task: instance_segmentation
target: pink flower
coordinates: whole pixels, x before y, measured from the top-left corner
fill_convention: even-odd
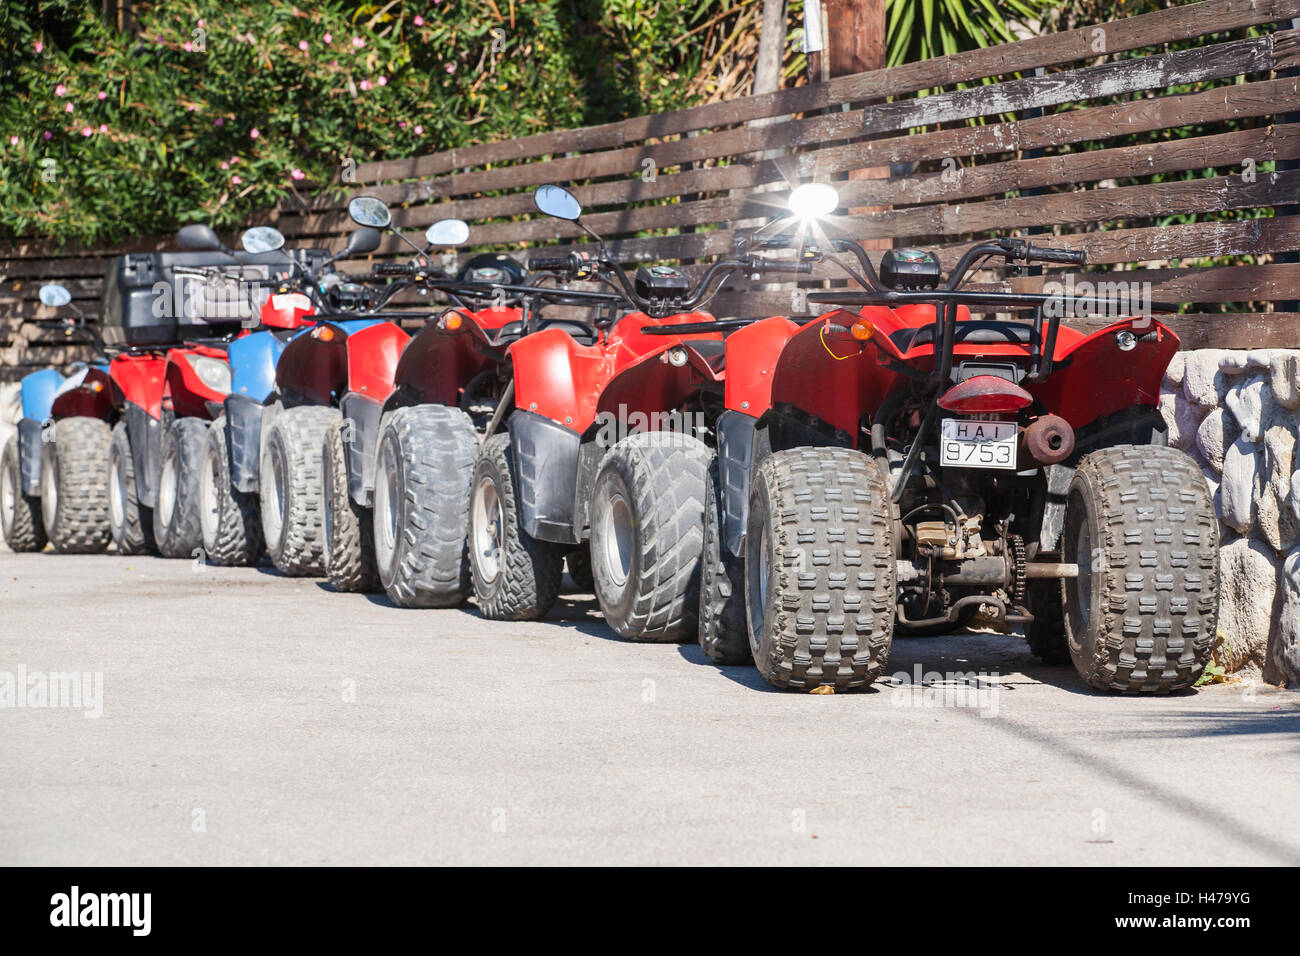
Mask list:
[[[423,131],[424,131],[422,125],[417,125],[413,128],[416,135],[422,135]]]
[[[228,169],[229,167],[229,163],[225,161],[222,161],[220,165],[223,170]]]
[[[352,44],[354,48],[358,49],[363,48],[366,44],[365,40],[358,36],[354,36],[352,40]]]
[[[332,44],[332,33],[326,32],[323,36],[323,42],[327,45]]]
[[[424,25],[424,21],[422,16],[416,15],[413,20],[415,26],[419,27]]]
[[[213,124],[219,127],[224,126],[224,118],[218,117]]]
[[[109,128],[108,128],[107,124],[101,124],[99,128],[99,133],[107,133]]]
[[[18,145],[19,141],[19,137],[16,135],[11,135],[10,140],[10,145]]]
[[[39,41],[34,42],[34,49],[37,54],[43,52],[44,47],[43,42]]]
[[[107,92],[101,91],[97,93],[97,98],[102,101],[102,100],[106,99],[108,95]]]
[[[90,137],[93,133],[92,127],[87,126],[82,128],[81,132],[84,137]]]
[[[305,40],[303,40],[298,43],[298,48],[303,52],[308,52],[309,48],[309,43]]]
[[[291,172],[291,178],[295,180],[301,180],[305,178],[305,174],[298,168],[294,168]]]
[[[232,175],[230,178],[230,182],[235,185],[238,185],[242,183],[242,178],[237,175]]]
[[[255,140],[260,137],[260,131],[255,128],[250,131],[250,138]]]
[[[51,130],[45,130],[43,134],[45,140],[51,140],[53,135]]]
[[[66,104],[65,112],[70,113],[74,111],[74,105],[70,102]]]
[[[187,52],[193,52],[193,46],[191,42],[187,41],[183,45],[183,49]]]
[[[445,69],[448,74],[454,74],[457,68],[455,62],[451,63],[447,63],[445,66]]]
[[[399,121],[399,128],[405,128],[407,124],[406,121]]]
[[[55,91],[55,95],[59,97],[63,97],[65,95],[66,91],[64,84],[60,83],[56,85]]]
[[[237,164],[240,159],[236,156],[232,156],[229,161],[230,164]]]
[[[377,84],[382,87],[387,85],[387,80],[386,76],[380,76],[377,80]]]
[[[363,80],[359,85],[361,90],[366,91],[370,89],[372,85],[369,80]]]
[[[204,28],[206,24],[204,19],[199,19],[197,22],[197,26],[200,28]]]

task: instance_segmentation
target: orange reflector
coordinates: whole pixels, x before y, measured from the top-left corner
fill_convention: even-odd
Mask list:
[[[91,390],[97,393],[103,390],[103,383],[99,381],[93,381],[90,386]]]
[[[333,340],[335,336],[335,330],[327,326],[323,326],[315,329],[314,335],[319,341],[329,342]]]
[[[851,327],[851,332],[853,337],[861,341],[865,341],[871,338],[874,334],[874,325],[865,319],[857,319]]]
[[[444,329],[451,331],[456,331],[463,325],[463,317],[455,313],[449,313],[444,316],[442,321]]]

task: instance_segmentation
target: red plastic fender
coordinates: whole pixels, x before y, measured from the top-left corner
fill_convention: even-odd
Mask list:
[[[761,416],[771,405],[772,376],[782,349],[799,328],[795,322],[785,317],[771,317],[739,329],[727,338],[726,353],[725,407],[756,418]]]
[[[614,372],[616,366],[613,350],[608,347],[579,345],[570,335],[557,327],[530,334],[512,344],[507,353],[513,361],[515,380],[515,404],[518,409],[537,413],[581,433],[594,422],[601,393]]]
[[[1076,429],[1107,415],[1122,411],[1134,405],[1158,406],[1161,383],[1167,366],[1179,347],[1179,339],[1167,326],[1146,318],[1137,317],[1120,320],[1090,335],[1073,334],[1064,346],[1058,337],[1058,347],[1054,350],[1056,363],[1069,362],[1054,369],[1047,381],[1029,388],[1048,410],[1066,419]],[[1134,348],[1127,352],[1120,349],[1116,333],[1129,329],[1139,336],[1154,334],[1153,338],[1139,338]]]
[[[202,346],[171,349],[166,355],[165,379],[160,407],[173,411],[176,417],[194,417],[209,419],[213,417],[205,403],[210,402],[223,403],[227,393],[209,388],[199,377],[184,356],[193,355],[219,360],[228,364],[228,356],[225,351]]]
[[[342,329],[326,321],[308,332],[301,333],[288,343],[277,362],[275,379],[277,392],[290,394],[296,401],[318,405],[332,405],[335,395],[341,395],[347,385],[347,335]]]
[[[71,417],[89,417],[107,420],[112,415],[113,407],[111,382],[107,373],[95,368],[90,368],[80,386],[57,397],[51,407],[51,418],[56,420]]]
[[[461,391],[473,377],[492,363],[491,353],[501,349],[492,345],[477,319],[482,314],[451,309],[464,320],[456,330],[441,328],[439,322],[430,322],[411,339],[402,352],[394,373],[394,385],[424,403],[454,405],[458,403]],[[522,314],[518,309],[486,310],[494,313],[487,321],[498,322],[508,314],[514,315],[508,321],[518,321]],[[500,325],[487,326],[495,331]]]
[[[385,322],[359,330],[347,337],[347,386],[349,391],[365,395],[374,401],[382,403],[393,391],[395,372],[404,349],[411,340],[411,336],[394,323]]]
[[[139,355],[120,354],[110,361],[109,376],[112,383],[114,404],[120,406],[126,401],[139,406],[153,419],[161,418],[161,403],[165,378],[166,360],[162,354],[150,353]]]

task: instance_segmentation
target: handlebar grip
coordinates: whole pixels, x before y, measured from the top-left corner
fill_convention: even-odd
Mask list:
[[[769,272],[781,272],[801,274],[811,273],[812,263],[807,261],[791,262],[760,259],[755,264],[760,271]]]
[[[527,267],[529,271],[562,271],[571,268],[572,262],[570,256],[560,257],[530,257],[527,261]]]
[[[373,270],[375,275],[382,276],[401,276],[414,275],[416,270],[413,264],[407,263],[376,263]]]
[[[1031,245],[1028,248],[1028,258],[1040,261],[1057,263],[1082,265],[1086,264],[1086,252],[1042,247]]]

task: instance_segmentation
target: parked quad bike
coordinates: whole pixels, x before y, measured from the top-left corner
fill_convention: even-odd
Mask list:
[[[50,368],[28,374],[20,382],[21,419],[0,455],[0,528],[9,547],[17,552],[42,551],[48,542],[42,495],[42,458],[47,454],[54,464],[44,479],[51,496],[44,509],[52,514],[56,550],[67,552],[97,552],[108,544],[103,515],[106,506],[101,475],[84,464],[99,460],[103,437],[101,423],[110,413],[108,367],[105,362],[77,362],[62,370]],[[65,287],[52,283],[40,288],[40,302],[48,308],[71,307],[76,317],[62,322],[70,339],[85,327],[85,318]],[[61,457],[54,437],[61,421],[63,442]],[[66,494],[61,504],[56,496],[61,489]]]
[[[610,626],[625,639],[678,642],[696,633],[697,569],[702,540],[703,492],[714,422],[723,400],[722,325],[701,309],[731,275],[772,270],[807,272],[806,263],[774,263],[754,255],[714,264],[695,287],[679,271],[664,267],[641,268],[630,278],[597,237],[599,252],[593,258],[582,253],[530,260],[530,268],[603,283],[612,289],[616,307],[580,330],[540,325],[507,349],[513,377],[481,445],[470,488],[468,534],[471,576],[478,609],[488,618],[518,620],[544,616],[556,599],[565,555],[580,555],[576,568],[590,567],[597,599]],[[581,207],[573,196],[555,185],[538,188],[535,203],[546,214],[580,223]]]
[[[1082,252],[1037,247],[1020,238],[981,243],[966,251],[944,281],[936,256],[911,249],[885,252],[879,275],[858,243],[823,236],[806,242],[816,256],[819,241],[865,291],[809,292],[808,300],[841,307],[808,323],[771,318],[740,328],[727,339],[727,409],[718,418],[718,457],[711,470],[699,640],[707,655],[724,664],[753,659],[764,678],[776,688],[863,687],[881,676],[895,631],[954,627],[975,610],[1001,629],[1023,626],[1032,651],[1049,664],[1072,661],[1086,683],[1103,690],[1163,693],[1191,687],[1209,659],[1217,621],[1217,517],[1197,464],[1165,443],[1166,429],[1157,407],[1162,375],[1179,342],[1171,330],[1146,316],[1125,317],[1090,335],[1061,325],[1061,299],[1050,295],[966,291],[960,287],[979,262],[996,257],[1017,268],[1036,263],[1083,264]],[[1032,323],[973,318],[969,309],[1034,310]],[[834,252],[852,253],[857,268],[844,264]]]
[[[26,510],[39,496],[44,534],[57,551],[95,552],[104,550],[111,539],[123,555],[156,550],[167,556],[189,556],[198,545],[196,515],[192,503],[193,455],[208,415],[207,402],[222,397],[221,387],[228,376],[224,360],[224,342],[240,328],[237,316],[207,311],[206,278],[199,289],[185,286],[186,273],[222,258],[184,251],[122,255],[111,262],[105,282],[98,345],[110,357],[107,365],[89,368],[61,386],[58,396],[45,411],[39,398],[53,379],[31,383],[28,414],[47,413],[37,458],[31,451],[34,420],[25,423],[17,454]],[[66,304],[71,297],[62,287],[48,286],[51,301]],[[183,251],[194,231],[207,228],[193,225],[177,236]],[[29,531],[25,545],[37,544]]]

